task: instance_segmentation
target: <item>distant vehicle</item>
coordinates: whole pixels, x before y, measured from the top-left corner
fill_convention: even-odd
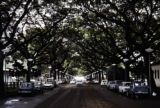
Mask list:
[[[91,80],[86,80],[85,83],[88,84],[93,84],[93,81]]]
[[[144,96],[149,96],[149,87],[145,85],[143,84],[145,83],[139,83],[141,82],[136,83],[138,82],[134,82],[130,85],[130,89],[126,92],[126,95],[131,97],[134,98],[138,98]]]
[[[47,82],[43,83],[43,88],[46,89],[53,89],[54,88],[54,84],[51,82]]]
[[[71,84],[75,84],[77,82],[75,80],[71,80],[70,83]]]
[[[62,84],[67,84],[69,82],[65,79],[62,79]]]
[[[131,82],[122,82],[118,89],[119,93],[122,93],[123,94],[127,92],[130,88],[130,86]]]
[[[99,81],[95,79],[96,80],[93,80],[94,85],[95,84],[98,84],[99,82]]]
[[[62,84],[63,83],[62,80],[58,80],[57,83],[58,84]]]
[[[100,85],[103,86],[107,86],[107,82],[109,81],[106,80],[102,80]]]
[[[34,83],[32,82],[24,82],[20,84],[18,91],[19,94],[33,94],[37,91],[35,91]]]
[[[45,82],[43,82],[43,88],[46,89],[52,89],[57,86],[56,81],[52,78],[47,78]]]
[[[83,81],[81,80],[76,80],[76,85],[78,86],[83,84]]]

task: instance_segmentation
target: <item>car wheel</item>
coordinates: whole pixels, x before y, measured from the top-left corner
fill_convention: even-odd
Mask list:
[[[129,97],[129,92],[126,92],[126,96]]]
[[[131,98],[135,99],[134,98],[135,96],[132,92],[131,94]]]
[[[44,92],[43,88],[41,91],[40,89],[40,93],[43,94]]]

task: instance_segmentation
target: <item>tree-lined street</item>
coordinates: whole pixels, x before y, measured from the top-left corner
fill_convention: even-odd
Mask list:
[[[22,100],[27,100],[23,103],[29,103],[27,99],[36,100],[36,96],[49,97],[46,101],[41,101],[38,107],[61,108],[65,107],[74,108],[88,108],[98,107],[96,108],[137,107],[148,108],[153,106],[150,104],[157,105],[157,100],[152,98],[152,95],[160,96],[160,14],[160,0],[1,0],[0,3],[0,99],[3,101],[14,96],[18,97]],[[129,96],[136,97],[139,95],[150,95],[150,99],[146,98],[143,100],[132,100],[126,97],[99,87],[98,84],[101,85],[103,81],[105,82],[103,85],[107,86],[110,90],[118,92],[119,86],[128,87],[123,92]],[[78,85],[82,83],[82,79],[75,79],[79,77],[84,78],[86,82],[96,83],[98,85],[86,85],[79,87],[71,85],[67,85],[71,82]],[[28,95],[32,94],[37,95],[29,98],[21,97],[24,94]],[[13,103],[22,103],[24,102],[13,100]],[[58,86],[61,87],[54,93],[54,89]],[[125,82],[129,83],[129,85],[121,85]],[[51,93],[50,95],[45,96],[46,93]],[[108,87],[109,83],[113,86]]]

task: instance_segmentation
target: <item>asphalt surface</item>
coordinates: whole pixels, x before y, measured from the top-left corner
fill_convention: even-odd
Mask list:
[[[33,108],[39,104],[39,103],[43,103],[43,102],[57,93],[58,93],[61,88],[62,87],[58,87],[58,88],[53,89],[55,90],[47,91],[43,94],[36,95],[30,96],[19,96],[11,97],[6,99],[0,100],[0,108]]]
[[[63,87],[57,94],[52,96],[46,100],[42,103],[35,107],[36,108],[159,108],[160,106],[160,101],[159,99],[147,98],[138,99],[138,100],[131,99],[127,97],[111,91],[107,90],[107,89],[97,85],[88,85],[78,86],[72,85],[68,85],[64,87]]]
[[[45,101],[37,106],[36,108],[117,108],[117,106],[106,100],[105,99],[103,95],[99,94],[99,92],[91,86],[87,85],[81,86],[69,85],[71,86],[66,86],[60,90],[57,94],[49,98]]]
[[[71,85],[63,85],[51,91],[44,93],[44,94],[32,97],[18,97],[8,100],[4,102],[4,105],[1,105],[0,108],[159,108],[160,106],[160,99],[148,98],[144,98],[136,100],[132,99],[114,92],[108,90],[104,87],[102,87],[98,85],[85,85],[81,86]]]

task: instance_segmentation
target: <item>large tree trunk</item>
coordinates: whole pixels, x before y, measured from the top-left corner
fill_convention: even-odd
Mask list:
[[[57,72],[54,68],[53,77],[55,81],[57,78]]]
[[[99,84],[101,83],[101,78],[102,80],[101,75],[101,71],[98,72]]]
[[[27,82],[30,82],[31,72],[31,62],[28,61],[27,63],[28,69],[26,79]]]
[[[144,63],[145,67],[144,65],[144,71],[143,71],[147,78],[147,82],[150,86],[149,77],[149,55],[146,53],[144,56]]]
[[[50,73],[49,77],[53,77],[53,67],[52,66],[50,72],[49,75]]]
[[[149,59],[149,54],[146,54],[144,61],[145,65],[145,67],[144,71],[146,76],[147,76],[147,82],[151,87],[152,92],[153,91],[157,91],[157,89],[153,76],[153,72],[151,68],[151,66],[149,61],[150,57]],[[150,77],[151,83],[149,80],[149,72],[150,70],[150,75],[151,79]]]
[[[4,97],[5,93],[4,80],[4,76],[3,65],[4,55],[2,51],[0,51],[0,97]]]
[[[102,80],[104,80],[104,73],[105,72],[101,71]]]
[[[60,78],[60,72],[58,70],[58,81]]]
[[[125,80],[128,81],[130,80],[129,75],[129,67],[128,63],[126,63],[126,67],[125,70],[126,68],[125,73]]]
[[[92,72],[89,79],[89,80],[93,80]]]

